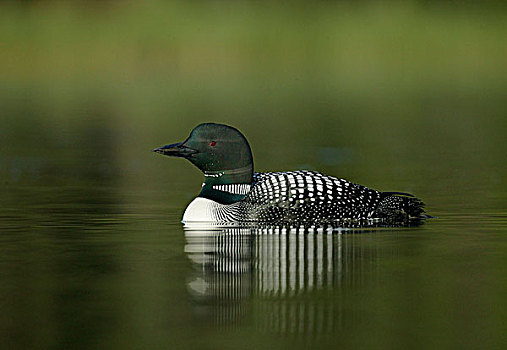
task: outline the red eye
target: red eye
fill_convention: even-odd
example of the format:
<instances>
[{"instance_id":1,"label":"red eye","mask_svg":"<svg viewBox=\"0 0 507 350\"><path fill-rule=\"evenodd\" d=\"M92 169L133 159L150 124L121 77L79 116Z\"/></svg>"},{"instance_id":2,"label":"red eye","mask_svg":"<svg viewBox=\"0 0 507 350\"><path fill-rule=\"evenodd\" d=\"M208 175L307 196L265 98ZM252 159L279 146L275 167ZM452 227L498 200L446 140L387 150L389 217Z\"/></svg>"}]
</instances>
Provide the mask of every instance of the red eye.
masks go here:
<instances>
[{"instance_id":1,"label":"red eye","mask_svg":"<svg viewBox=\"0 0 507 350\"><path fill-rule=\"evenodd\" d=\"M210 146L215 146L216 144L215 140L214 142L213 140L210 144Z\"/></svg>"}]
</instances>

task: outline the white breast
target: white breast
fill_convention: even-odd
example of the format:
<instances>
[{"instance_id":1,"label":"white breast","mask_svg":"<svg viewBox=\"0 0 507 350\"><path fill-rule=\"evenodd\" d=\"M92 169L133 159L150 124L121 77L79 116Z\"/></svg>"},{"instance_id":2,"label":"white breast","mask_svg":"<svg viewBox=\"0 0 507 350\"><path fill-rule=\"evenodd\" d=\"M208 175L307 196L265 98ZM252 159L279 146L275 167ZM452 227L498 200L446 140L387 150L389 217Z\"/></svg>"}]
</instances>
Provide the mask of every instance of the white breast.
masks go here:
<instances>
[{"instance_id":1,"label":"white breast","mask_svg":"<svg viewBox=\"0 0 507 350\"><path fill-rule=\"evenodd\" d=\"M184 213L182 222L211 222L215 221L213 213L215 207L221 205L221 204L205 198L197 197L188 205Z\"/></svg>"},{"instance_id":2,"label":"white breast","mask_svg":"<svg viewBox=\"0 0 507 350\"><path fill-rule=\"evenodd\" d=\"M237 221L240 216L239 207L239 203L229 204L230 205L221 204L212 200L200 197L197 197L188 205L184 213L182 221L185 223L194 222L222 223L233 222Z\"/></svg>"}]
</instances>

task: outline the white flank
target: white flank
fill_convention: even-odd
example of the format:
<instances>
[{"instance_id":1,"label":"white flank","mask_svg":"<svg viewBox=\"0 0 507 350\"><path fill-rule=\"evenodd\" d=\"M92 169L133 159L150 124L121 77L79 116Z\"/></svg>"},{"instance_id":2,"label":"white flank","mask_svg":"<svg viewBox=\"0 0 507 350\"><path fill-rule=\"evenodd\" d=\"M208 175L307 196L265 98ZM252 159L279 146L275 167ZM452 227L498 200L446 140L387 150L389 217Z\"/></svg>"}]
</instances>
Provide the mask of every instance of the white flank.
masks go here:
<instances>
[{"instance_id":1,"label":"white flank","mask_svg":"<svg viewBox=\"0 0 507 350\"><path fill-rule=\"evenodd\" d=\"M184 213L182 220L185 224L191 222L205 222L212 223L210 222L221 223L234 222L239 220L241 216L238 211L238 203L228 204L230 205L221 204L212 200L200 197L197 197L188 205Z\"/></svg>"}]
</instances>

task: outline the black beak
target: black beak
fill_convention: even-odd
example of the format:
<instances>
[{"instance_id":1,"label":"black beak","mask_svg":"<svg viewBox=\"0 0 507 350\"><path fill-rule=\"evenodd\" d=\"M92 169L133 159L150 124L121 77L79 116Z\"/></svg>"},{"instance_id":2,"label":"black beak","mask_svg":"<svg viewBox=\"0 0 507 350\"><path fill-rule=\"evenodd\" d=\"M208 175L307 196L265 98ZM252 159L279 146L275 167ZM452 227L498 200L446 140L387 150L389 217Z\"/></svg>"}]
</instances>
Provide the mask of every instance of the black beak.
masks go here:
<instances>
[{"instance_id":1,"label":"black beak","mask_svg":"<svg viewBox=\"0 0 507 350\"><path fill-rule=\"evenodd\" d=\"M153 152L159 153L167 156L182 157L187 157L198 152L198 151L195 150L184 145L184 142L179 142L181 143L178 143L167 145L157 148L153 149Z\"/></svg>"}]
</instances>

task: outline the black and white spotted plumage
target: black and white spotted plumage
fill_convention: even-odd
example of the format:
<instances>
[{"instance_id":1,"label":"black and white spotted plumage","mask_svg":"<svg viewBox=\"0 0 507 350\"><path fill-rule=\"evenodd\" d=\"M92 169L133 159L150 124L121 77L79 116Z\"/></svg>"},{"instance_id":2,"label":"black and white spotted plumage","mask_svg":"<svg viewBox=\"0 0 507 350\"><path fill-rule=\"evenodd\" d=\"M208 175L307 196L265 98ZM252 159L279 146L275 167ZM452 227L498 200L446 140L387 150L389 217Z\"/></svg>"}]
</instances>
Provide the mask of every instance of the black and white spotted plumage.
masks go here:
<instances>
[{"instance_id":1,"label":"black and white spotted plumage","mask_svg":"<svg viewBox=\"0 0 507 350\"><path fill-rule=\"evenodd\" d=\"M290 172L261 173L253 176L256 182L243 201L250 206L249 215L254 216L260 221L277 222L281 221L296 222L305 222L312 221L329 222L340 218L359 219L371 217L373 212L381 198L380 193L360 185L356 185L344 180L314 172L306 171L294 171Z\"/></svg>"},{"instance_id":2,"label":"black and white spotted plumage","mask_svg":"<svg viewBox=\"0 0 507 350\"><path fill-rule=\"evenodd\" d=\"M274 224L279 223L331 223L344 220L353 221L373 219L386 219L390 218L405 219L412 217L418 217L423 211L423 205L421 201L408 195L386 192L381 192L337 178L310 171L255 173L251 189L241 201L225 207L217 208L217 217L225 221L254 221Z\"/></svg>"}]
</instances>

